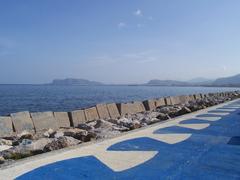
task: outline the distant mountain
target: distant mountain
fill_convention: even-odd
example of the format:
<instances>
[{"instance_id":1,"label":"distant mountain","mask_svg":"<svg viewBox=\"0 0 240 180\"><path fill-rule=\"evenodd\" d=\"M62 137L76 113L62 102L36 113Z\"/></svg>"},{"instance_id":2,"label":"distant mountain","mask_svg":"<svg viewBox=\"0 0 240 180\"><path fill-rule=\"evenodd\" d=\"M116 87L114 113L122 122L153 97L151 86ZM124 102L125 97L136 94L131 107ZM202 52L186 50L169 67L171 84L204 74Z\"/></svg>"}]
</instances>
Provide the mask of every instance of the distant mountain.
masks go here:
<instances>
[{"instance_id":1,"label":"distant mountain","mask_svg":"<svg viewBox=\"0 0 240 180\"><path fill-rule=\"evenodd\" d=\"M240 74L236 75L231 77L219 78L215 80L212 80L204 78L197 78L187 81L168 80L164 80L154 79L144 84L132 84L134 85L138 85L157 86L206 86L213 87L211 86L226 87L240 87ZM85 80L87 79L79 79L69 78L65 79L56 79L51 82L50 85L79 85L83 86L96 85L107 85L100 82ZM120 85L122 84L117 84Z\"/></svg>"},{"instance_id":2,"label":"distant mountain","mask_svg":"<svg viewBox=\"0 0 240 180\"><path fill-rule=\"evenodd\" d=\"M151 80L147 83L146 84L146 85L155 86L187 86L191 85L190 83L181 81L169 80L163 80L153 79L155 80Z\"/></svg>"},{"instance_id":3,"label":"distant mountain","mask_svg":"<svg viewBox=\"0 0 240 180\"><path fill-rule=\"evenodd\" d=\"M240 87L240 74L237 75L229 77L219 78L215 80L212 84L214 86L231 86L229 87L234 86Z\"/></svg>"},{"instance_id":4,"label":"distant mountain","mask_svg":"<svg viewBox=\"0 0 240 180\"><path fill-rule=\"evenodd\" d=\"M240 87L240 74L236 75L231 77L219 78L215 80L212 80L204 78L197 78L187 81L166 80L159 80L157 79L151 80L147 83L144 85L157 86L203 86L216 87L214 86L221 87Z\"/></svg>"},{"instance_id":5,"label":"distant mountain","mask_svg":"<svg viewBox=\"0 0 240 180\"><path fill-rule=\"evenodd\" d=\"M200 77L196 78L195 78L188 81L186 82L193 83L209 83L214 81L214 80Z\"/></svg>"},{"instance_id":6,"label":"distant mountain","mask_svg":"<svg viewBox=\"0 0 240 180\"><path fill-rule=\"evenodd\" d=\"M85 79L78 79L69 78L65 79L56 79L52 81L53 82L49 84L54 85L79 85L83 86L90 85L103 85L103 83L98 82L94 81L90 81Z\"/></svg>"}]
</instances>

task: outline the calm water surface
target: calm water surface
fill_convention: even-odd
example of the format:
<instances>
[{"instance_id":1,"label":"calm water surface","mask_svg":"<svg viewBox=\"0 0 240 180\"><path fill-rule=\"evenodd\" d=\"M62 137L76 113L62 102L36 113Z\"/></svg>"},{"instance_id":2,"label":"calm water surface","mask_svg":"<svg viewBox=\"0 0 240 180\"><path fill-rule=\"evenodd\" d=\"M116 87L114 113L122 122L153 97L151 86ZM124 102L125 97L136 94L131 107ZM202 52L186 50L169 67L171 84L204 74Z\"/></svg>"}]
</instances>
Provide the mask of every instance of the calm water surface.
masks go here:
<instances>
[{"instance_id":1,"label":"calm water surface","mask_svg":"<svg viewBox=\"0 0 240 180\"><path fill-rule=\"evenodd\" d=\"M69 111L81 108L92 106L98 103L119 102L126 102L134 100L142 100L166 96L178 95L198 93L204 93L215 92L228 91L239 90L239 88L223 88L201 87L158 87L136 86L60 86L38 85L0 85L0 115L6 115L13 112L23 111L27 110L32 112L41 111Z\"/></svg>"}]
</instances>

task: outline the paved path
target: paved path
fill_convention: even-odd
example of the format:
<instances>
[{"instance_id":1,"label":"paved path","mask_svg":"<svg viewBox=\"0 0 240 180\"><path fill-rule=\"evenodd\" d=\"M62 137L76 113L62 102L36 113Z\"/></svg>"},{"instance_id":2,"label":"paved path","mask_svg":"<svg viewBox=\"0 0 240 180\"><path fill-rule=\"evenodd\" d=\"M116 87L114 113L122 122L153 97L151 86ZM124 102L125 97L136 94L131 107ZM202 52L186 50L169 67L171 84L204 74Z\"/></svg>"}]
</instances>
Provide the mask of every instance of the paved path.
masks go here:
<instances>
[{"instance_id":1,"label":"paved path","mask_svg":"<svg viewBox=\"0 0 240 180\"><path fill-rule=\"evenodd\" d=\"M212 179L240 179L240 100L237 100L184 116L140 130L128 133L128 134L101 142L83 146L76 147L71 149L44 154L20 161L10 168L0 170L0 179L11 179L15 178L20 179L83 179Z\"/></svg>"}]
</instances>

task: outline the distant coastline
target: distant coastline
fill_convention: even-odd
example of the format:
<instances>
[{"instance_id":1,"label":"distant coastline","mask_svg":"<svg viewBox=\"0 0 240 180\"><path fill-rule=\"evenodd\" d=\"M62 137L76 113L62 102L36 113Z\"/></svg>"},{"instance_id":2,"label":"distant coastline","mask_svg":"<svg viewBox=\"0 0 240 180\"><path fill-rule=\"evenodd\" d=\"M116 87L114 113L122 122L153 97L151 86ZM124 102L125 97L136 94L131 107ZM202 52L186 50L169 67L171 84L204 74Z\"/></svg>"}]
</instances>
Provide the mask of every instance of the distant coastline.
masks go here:
<instances>
[{"instance_id":1,"label":"distant coastline","mask_svg":"<svg viewBox=\"0 0 240 180\"><path fill-rule=\"evenodd\" d=\"M75 85L80 86L110 86L108 85L115 86L159 86L188 87L240 87L240 74L231 77L219 78L215 80L194 81L186 81L166 80L157 80L159 79L150 80L149 82L141 84L105 84L101 82L87 80L85 79L78 79L72 78L60 79L56 79L52 81L52 82L48 84L43 84L46 85L62 85L66 86L71 85L71 86Z\"/></svg>"}]
</instances>

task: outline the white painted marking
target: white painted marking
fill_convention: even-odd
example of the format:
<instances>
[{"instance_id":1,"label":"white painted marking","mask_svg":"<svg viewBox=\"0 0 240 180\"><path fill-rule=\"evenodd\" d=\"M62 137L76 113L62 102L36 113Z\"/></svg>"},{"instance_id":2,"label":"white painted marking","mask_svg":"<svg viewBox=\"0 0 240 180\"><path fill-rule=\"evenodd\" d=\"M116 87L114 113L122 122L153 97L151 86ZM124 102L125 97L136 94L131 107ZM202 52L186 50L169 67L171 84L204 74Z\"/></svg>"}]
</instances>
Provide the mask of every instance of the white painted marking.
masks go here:
<instances>
[{"instance_id":1,"label":"white painted marking","mask_svg":"<svg viewBox=\"0 0 240 180\"><path fill-rule=\"evenodd\" d=\"M117 172L126 170L127 169L134 167L141 164L154 157L158 152L159 151L107 151L101 152L97 151L99 152L94 156L97 158L103 163L113 170Z\"/></svg>"},{"instance_id":2,"label":"white painted marking","mask_svg":"<svg viewBox=\"0 0 240 180\"><path fill-rule=\"evenodd\" d=\"M207 114L212 115L216 115L225 116L230 114L227 112L215 112L213 113L209 112Z\"/></svg>"},{"instance_id":3,"label":"white painted marking","mask_svg":"<svg viewBox=\"0 0 240 180\"><path fill-rule=\"evenodd\" d=\"M217 121L221 119L221 117L196 117L196 119L204 120L209 121Z\"/></svg>"},{"instance_id":4,"label":"white painted marking","mask_svg":"<svg viewBox=\"0 0 240 180\"><path fill-rule=\"evenodd\" d=\"M225 112L223 111L228 112L232 112L236 110L237 109L226 109L222 108L220 109L215 109L218 111L222 111Z\"/></svg>"},{"instance_id":5,"label":"white painted marking","mask_svg":"<svg viewBox=\"0 0 240 180\"><path fill-rule=\"evenodd\" d=\"M208 127L210 124L206 124L208 123L204 124L179 124L176 126L183 127L197 130L200 130Z\"/></svg>"},{"instance_id":6,"label":"white painted marking","mask_svg":"<svg viewBox=\"0 0 240 180\"><path fill-rule=\"evenodd\" d=\"M147 136L147 137L160 141L170 144L175 144L183 141L187 139L192 135L190 134L174 134L170 133L172 134L152 134Z\"/></svg>"}]
</instances>

